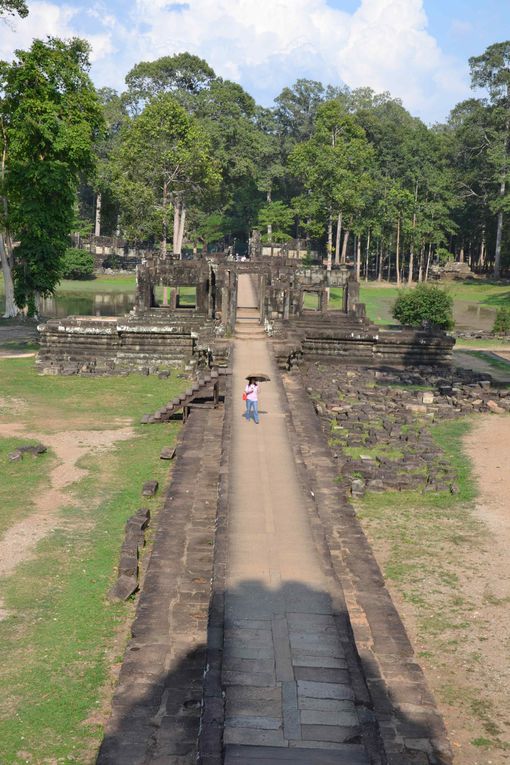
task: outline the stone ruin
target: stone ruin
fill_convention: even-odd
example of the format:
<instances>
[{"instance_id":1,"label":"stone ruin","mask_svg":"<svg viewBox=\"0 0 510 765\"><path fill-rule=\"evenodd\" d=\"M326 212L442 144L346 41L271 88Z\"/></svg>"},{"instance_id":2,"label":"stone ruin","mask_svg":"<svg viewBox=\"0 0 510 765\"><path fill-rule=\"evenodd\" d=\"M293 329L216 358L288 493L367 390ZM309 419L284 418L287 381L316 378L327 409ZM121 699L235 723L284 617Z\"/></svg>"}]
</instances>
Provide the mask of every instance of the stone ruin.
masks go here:
<instances>
[{"instance_id":1,"label":"stone ruin","mask_svg":"<svg viewBox=\"0 0 510 765\"><path fill-rule=\"evenodd\" d=\"M72 316L65 319L53 319L39 326L40 346L37 362L39 370L46 374L126 374L134 371L151 374L188 364L189 369L229 365L230 337L234 334L237 315L237 285L240 274L251 274L258 296L259 321L271 338L278 363L282 368L290 368L302 359L326 357L366 366L389 365L450 364L454 340L445 333L404 329L382 329L367 320L364 306L359 300L359 285L345 264L329 269L292 258L258 256L244 262L221 256L184 260L156 255L144 259L136 271L137 282L135 308L125 317L88 317ZM342 310L328 310L329 290L334 287L343 289ZM184 287L193 288L194 304L181 301L180 289ZM307 307L307 302L316 303L313 309Z\"/></svg>"}]
</instances>

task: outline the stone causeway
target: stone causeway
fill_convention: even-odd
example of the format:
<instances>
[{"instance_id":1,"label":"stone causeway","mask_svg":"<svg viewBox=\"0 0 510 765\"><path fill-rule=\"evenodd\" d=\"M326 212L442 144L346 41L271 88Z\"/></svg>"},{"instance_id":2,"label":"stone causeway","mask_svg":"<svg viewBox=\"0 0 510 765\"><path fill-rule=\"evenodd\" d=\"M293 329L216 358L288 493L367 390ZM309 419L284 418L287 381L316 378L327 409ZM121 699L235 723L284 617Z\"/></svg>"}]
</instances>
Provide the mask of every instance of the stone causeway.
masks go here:
<instances>
[{"instance_id":1,"label":"stone causeway","mask_svg":"<svg viewBox=\"0 0 510 765\"><path fill-rule=\"evenodd\" d=\"M221 375L220 399L225 406L192 408L183 427L172 465L172 477L157 519L157 531L141 587L131 639L126 651L97 765L215 765L291 763L309 765L450 765L452 757L445 728L398 613L385 586L384 579L348 498L348 465L342 482L338 482L339 464L324 428L324 420L339 415L309 394L298 371L278 372L276 360L272 361L271 390L278 408L270 407L275 424L286 437L295 477L294 497L301 503L318 572L312 582L287 581L281 572L269 571L271 588L253 573L234 583L233 571L257 572L250 561L250 545L256 551L260 542L256 526L238 536L234 511L239 491L238 469L244 465L237 450L240 413L235 372L239 348L233 352L234 375ZM250 452L269 448L263 436L269 421L261 409L261 426L243 422ZM264 491L278 495L277 484L264 488L265 476L260 474L259 504L265 504ZM360 384L344 370L337 378L339 385ZM242 341L249 359L251 341ZM270 340L254 341L269 349ZM484 387L484 400L495 393Z\"/></svg>"}]
</instances>

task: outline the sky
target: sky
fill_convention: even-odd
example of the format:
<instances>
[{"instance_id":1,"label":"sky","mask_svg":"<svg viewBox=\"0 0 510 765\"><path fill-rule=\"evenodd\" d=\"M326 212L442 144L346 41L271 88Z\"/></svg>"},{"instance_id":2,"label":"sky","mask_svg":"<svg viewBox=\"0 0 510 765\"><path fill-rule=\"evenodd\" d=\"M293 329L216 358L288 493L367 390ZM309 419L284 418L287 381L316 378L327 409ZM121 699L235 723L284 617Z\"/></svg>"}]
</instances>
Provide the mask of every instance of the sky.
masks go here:
<instances>
[{"instance_id":1,"label":"sky","mask_svg":"<svg viewBox=\"0 0 510 765\"><path fill-rule=\"evenodd\" d=\"M136 62L187 51L206 59L220 77L238 82L261 104L269 107L282 89L302 77L352 88L368 86L378 93L386 91L400 100L411 113L429 123L446 121L450 110L460 101L471 97L468 57L482 54L488 45L510 39L510 0L326 0L88 0L29 0L29 17L0 22L0 59L12 60L16 49L29 47L33 39L50 35L68 38L76 35L88 39L92 47L91 76L97 87L109 86L122 91L126 74Z\"/></svg>"}]
</instances>

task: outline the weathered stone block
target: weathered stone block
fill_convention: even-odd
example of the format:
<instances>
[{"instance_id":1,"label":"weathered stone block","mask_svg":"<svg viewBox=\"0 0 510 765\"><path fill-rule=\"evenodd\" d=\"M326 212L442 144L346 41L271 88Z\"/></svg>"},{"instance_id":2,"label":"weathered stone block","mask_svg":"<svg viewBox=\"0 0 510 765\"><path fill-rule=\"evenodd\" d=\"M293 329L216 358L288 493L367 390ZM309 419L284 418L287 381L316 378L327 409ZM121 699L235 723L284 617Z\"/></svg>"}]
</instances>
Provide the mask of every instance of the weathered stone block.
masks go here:
<instances>
[{"instance_id":1,"label":"weathered stone block","mask_svg":"<svg viewBox=\"0 0 510 765\"><path fill-rule=\"evenodd\" d=\"M142 490L142 496L149 497L154 497L158 489L159 485L158 481L154 480L151 480L144 483Z\"/></svg>"}]
</instances>

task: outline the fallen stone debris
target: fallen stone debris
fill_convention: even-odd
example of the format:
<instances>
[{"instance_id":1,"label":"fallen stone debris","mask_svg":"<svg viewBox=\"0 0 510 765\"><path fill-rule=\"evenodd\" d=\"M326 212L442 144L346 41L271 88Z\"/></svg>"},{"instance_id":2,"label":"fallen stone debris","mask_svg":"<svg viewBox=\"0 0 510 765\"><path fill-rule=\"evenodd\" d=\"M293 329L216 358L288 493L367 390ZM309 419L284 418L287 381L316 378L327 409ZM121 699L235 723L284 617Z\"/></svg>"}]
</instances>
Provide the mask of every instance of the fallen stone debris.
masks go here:
<instances>
[{"instance_id":1,"label":"fallen stone debris","mask_svg":"<svg viewBox=\"0 0 510 765\"><path fill-rule=\"evenodd\" d=\"M38 444L34 445L23 445L18 447L13 451L8 454L9 461L13 462L17 461L21 461L26 454L30 454L35 457L43 454L47 452L47 447L42 444Z\"/></svg>"},{"instance_id":2,"label":"fallen stone debris","mask_svg":"<svg viewBox=\"0 0 510 765\"><path fill-rule=\"evenodd\" d=\"M111 601L126 600L138 590L139 582L139 562L140 552L145 544L145 531L150 521L150 509L142 508L126 521L124 542L121 549L118 571L118 579L107 595Z\"/></svg>"},{"instance_id":3,"label":"fallen stone debris","mask_svg":"<svg viewBox=\"0 0 510 765\"><path fill-rule=\"evenodd\" d=\"M302 373L334 455L338 461L342 484L350 496L363 496L367 491L404 490L421 490L425 492L448 491L455 494L458 490L451 466L430 432L430 425L470 414L510 412L510 389L494 387L487 376L467 370L446 371L442 369L398 370L353 369L317 362L302 366Z\"/></svg>"}]
</instances>

